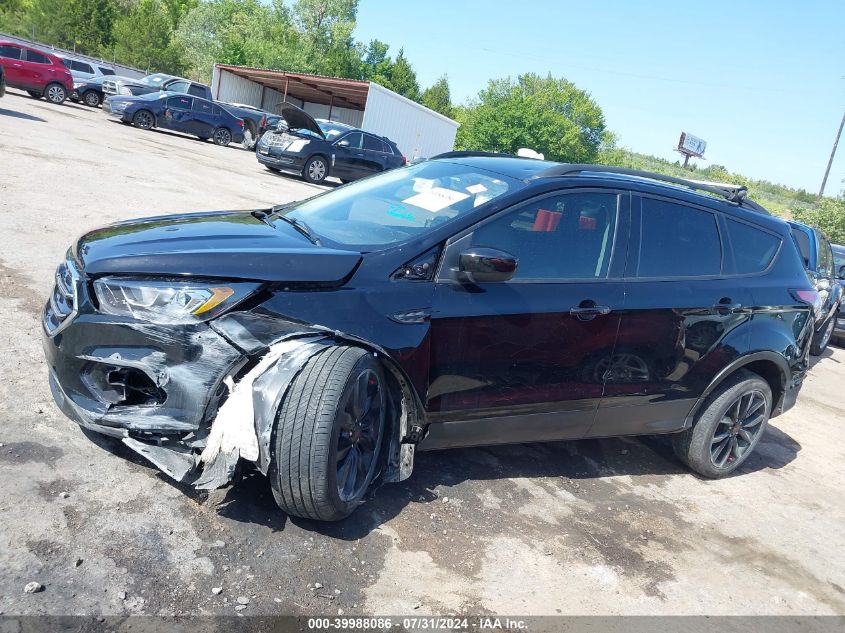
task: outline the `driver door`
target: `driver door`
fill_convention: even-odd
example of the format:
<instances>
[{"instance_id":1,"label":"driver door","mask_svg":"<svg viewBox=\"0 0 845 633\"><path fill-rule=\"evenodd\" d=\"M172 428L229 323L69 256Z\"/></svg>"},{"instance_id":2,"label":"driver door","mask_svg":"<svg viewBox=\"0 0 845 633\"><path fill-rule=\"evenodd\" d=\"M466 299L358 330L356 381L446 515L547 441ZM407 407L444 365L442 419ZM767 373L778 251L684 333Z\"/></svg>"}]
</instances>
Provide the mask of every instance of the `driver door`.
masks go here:
<instances>
[{"instance_id":1,"label":"driver door","mask_svg":"<svg viewBox=\"0 0 845 633\"><path fill-rule=\"evenodd\" d=\"M420 449L582 438L594 421L603 392L607 362L612 358L624 300L623 272L629 222L630 197L627 193L604 190L570 190L542 196L503 212L449 241L437 280L431 322L431 361L426 406L432 424ZM461 276L459 253L474 247L494 248L514 256L519 264L510 281L472 282Z\"/></svg>"},{"instance_id":2,"label":"driver door","mask_svg":"<svg viewBox=\"0 0 845 633\"><path fill-rule=\"evenodd\" d=\"M363 175L362 163L363 157L362 144L363 140L361 132L350 132L334 142L334 163L332 167L332 175L344 179L352 179L361 177Z\"/></svg>"}]
</instances>

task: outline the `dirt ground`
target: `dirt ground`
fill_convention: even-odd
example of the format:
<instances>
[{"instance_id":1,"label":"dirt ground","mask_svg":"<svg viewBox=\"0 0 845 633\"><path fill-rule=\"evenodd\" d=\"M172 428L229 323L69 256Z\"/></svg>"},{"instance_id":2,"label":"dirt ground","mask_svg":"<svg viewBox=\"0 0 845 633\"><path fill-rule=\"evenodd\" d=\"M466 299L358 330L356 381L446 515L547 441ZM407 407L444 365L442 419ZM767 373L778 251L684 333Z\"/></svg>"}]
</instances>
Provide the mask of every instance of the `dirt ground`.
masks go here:
<instances>
[{"instance_id":1,"label":"dirt ground","mask_svg":"<svg viewBox=\"0 0 845 633\"><path fill-rule=\"evenodd\" d=\"M86 436L52 404L41 347L39 311L51 285L53 272L73 238L86 230L118 219L180 211L259 207L312 195L318 188L262 169L251 153L164 132L142 132L107 120L100 111L73 104L57 107L10 89L0 103L0 546L0 612L7 614L234 614L237 597L250 599L244 614L715 614L845 614L845 451L841 391L845 378L845 350L830 349L812 370L795 409L774 421L761 447L737 475L721 481L700 480L675 462L665 438L600 440L419 454L411 480L379 489L374 500L340 524L325 525L286 518L274 505L266 480L251 475L234 487L203 495L179 487L117 443ZM22 591L33 580L45 586L39 594Z\"/></svg>"}]
</instances>

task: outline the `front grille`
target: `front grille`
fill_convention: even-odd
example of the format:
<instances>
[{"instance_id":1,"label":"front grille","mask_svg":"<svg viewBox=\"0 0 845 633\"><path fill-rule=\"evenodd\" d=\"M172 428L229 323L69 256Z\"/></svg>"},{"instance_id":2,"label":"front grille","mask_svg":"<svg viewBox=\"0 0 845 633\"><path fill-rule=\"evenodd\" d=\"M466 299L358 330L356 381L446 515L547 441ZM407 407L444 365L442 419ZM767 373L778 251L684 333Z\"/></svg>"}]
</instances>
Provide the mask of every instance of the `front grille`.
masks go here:
<instances>
[{"instance_id":1,"label":"front grille","mask_svg":"<svg viewBox=\"0 0 845 633\"><path fill-rule=\"evenodd\" d=\"M55 275L55 283L44 311L43 319L45 330L52 336L68 325L76 313L78 306L78 290L79 276L72 261L67 260L57 267Z\"/></svg>"},{"instance_id":2,"label":"front grille","mask_svg":"<svg viewBox=\"0 0 845 633\"><path fill-rule=\"evenodd\" d=\"M103 92L112 95L117 94L117 87L116 82L107 80L102 83Z\"/></svg>"}]
</instances>

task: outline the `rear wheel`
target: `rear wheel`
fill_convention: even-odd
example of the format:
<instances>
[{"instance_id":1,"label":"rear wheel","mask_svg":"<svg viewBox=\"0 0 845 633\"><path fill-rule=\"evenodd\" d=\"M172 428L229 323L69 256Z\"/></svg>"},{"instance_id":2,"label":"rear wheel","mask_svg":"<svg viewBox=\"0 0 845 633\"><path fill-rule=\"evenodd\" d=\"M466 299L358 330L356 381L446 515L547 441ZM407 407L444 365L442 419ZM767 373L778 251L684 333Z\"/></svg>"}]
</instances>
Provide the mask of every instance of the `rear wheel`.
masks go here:
<instances>
[{"instance_id":1,"label":"rear wheel","mask_svg":"<svg viewBox=\"0 0 845 633\"><path fill-rule=\"evenodd\" d=\"M818 356L822 354L827 347L831 339L835 327L836 319L836 310L833 313L821 328L814 335L811 343L810 352L813 355Z\"/></svg>"},{"instance_id":2,"label":"rear wheel","mask_svg":"<svg viewBox=\"0 0 845 633\"><path fill-rule=\"evenodd\" d=\"M98 107L101 102L101 97L97 92L93 91L88 91L83 95L82 99L85 105L92 107Z\"/></svg>"},{"instance_id":3,"label":"rear wheel","mask_svg":"<svg viewBox=\"0 0 845 633\"><path fill-rule=\"evenodd\" d=\"M309 182L316 184L322 183L328 175L328 166L325 158L321 156L314 156L307 161L303 170L303 177Z\"/></svg>"},{"instance_id":4,"label":"rear wheel","mask_svg":"<svg viewBox=\"0 0 845 633\"><path fill-rule=\"evenodd\" d=\"M276 502L287 514L316 520L333 521L345 518L359 506L378 471L380 453L385 431L386 397L386 382L380 365L371 353L359 348L341 346L330 349L311 359L293 382L280 408L271 445L270 482Z\"/></svg>"},{"instance_id":5,"label":"rear wheel","mask_svg":"<svg viewBox=\"0 0 845 633\"><path fill-rule=\"evenodd\" d=\"M153 114L146 110L140 110L133 115L132 123L137 129L148 130L154 126L155 120Z\"/></svg>"},{"instance_id":6,"label":"rear wheel","mask_svg":"<svg viewBox=\"0 0 845 633\"><path fill-rule=\"evenodd\" d=\"M60 83L52 83L47 85L44 95L48 101L54 104L59 105L63 104L67 98L68 94L66 89Z\"/></svg>"},{"instance_id":7,"label":"rear wheel","mask_svg":"<svg viewBox=\"0 0 845 633\"><path fill-rule=\"evenodd\" d=\"M231 133L228 129L220 127L216 129L213 134L213 140L215 144L222 146L227 146L231 143L232 137Z\"/></svg>"},{"instance_id":8,"label":"rear wheel","mask_svg":"<svg viewBox=\"0 0 845 633\"><path fill-rule=\"evenodd\" d=\"M727 379L709 396L692 427L673 436L673 447L676 455L694 471L708 478L718 478L726 476L735 470L748 458L764 435L772 409L772 394L768 383L758 375L746 370L739 370Z\"/></svg>"}]
</instances>

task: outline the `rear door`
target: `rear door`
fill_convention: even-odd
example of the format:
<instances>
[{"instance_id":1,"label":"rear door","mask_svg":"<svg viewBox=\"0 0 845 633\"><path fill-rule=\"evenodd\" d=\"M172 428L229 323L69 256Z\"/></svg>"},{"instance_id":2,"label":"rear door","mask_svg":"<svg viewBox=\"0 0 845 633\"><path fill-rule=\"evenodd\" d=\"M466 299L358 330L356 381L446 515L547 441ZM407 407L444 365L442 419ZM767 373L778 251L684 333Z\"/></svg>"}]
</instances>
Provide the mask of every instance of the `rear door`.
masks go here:
<instances>
[{"instance_id":1,"label":"rear door","mask_svg":"<svg viewBox=\"0 0 845 633\"><path fill-rule=\"evenodd\" d=\"M379 139L369 134L363 134L363 147L362 166L367 175L371 175L385 170L387 161L384 143Z\"/></svg>"},{"instance_id":2,"label":"rear door","mask_svg":"<svg viewBox=\"0 0 845 633\"><path fill-rule=\"evenodd\" d=\"M21 47L11 44L4 44L0 46L0 55L5 71L6 81L9 86L20 87L30 87L25 79L26 75L24 69L23 51Z\"/></svg>"},{"instance_id":3,"label":"rear door","mask_svg":"<svg viewBox=\"0 0 845 633\"><path fill-rule=\"evenodd\" d=\"M631 247L626 268L626 300L614 354L604 361L605 390L595 423L589 432L590 437L654 433L679 429L696 400L718 372L749 346L747 328L739 328L751 318L752 297L746 283L729 273L725 252L724 219L714 211L668 198L633 195Z\"/></svg>"},{"instance_id":4,"label":"rear door","mask_svg":"<svg viewBox=\"0 0 845 633\"><path fill-rule=\"evenodd\" d=\"M204 99L194 98L192 108L192 120L189 125L190 132L200 137L205 138L211 137L216 126L216 118L214 112L215 109L220 110L210 102Z\"/></svg>"},{"instance_id":5,"label":"rear door","mask_svg":"<svg viewBox=\"0 0 845 633\"><path fill-rule=\"evenodd\" d=\"M24 49L25 56L24 69L27 79L29 85L40 90L44 88L54 77L52 61L45 55L37 51L30 49Z\"/></svg>"},{"instance_id":6,"label":"rear door","mask_svg":"<svg viewBox=\"0 0 845 633\"><path fill-rule=\"evenodd\" d=\"M423 448L581 438L592 425L601 397L603 386L602 359L612 356L624 298L623 270L629 217L629 194L605 189L582 189L543 195L503 212L449 242L436 286L431 321L431 365L426 407L432 423ZM490 247L505 251L519 259L514 279L506 282L472 283L461 281L454 271L459 253L468 247ZM485 185L473 185L479 192Z\"/></svg>"}]
</instances>

